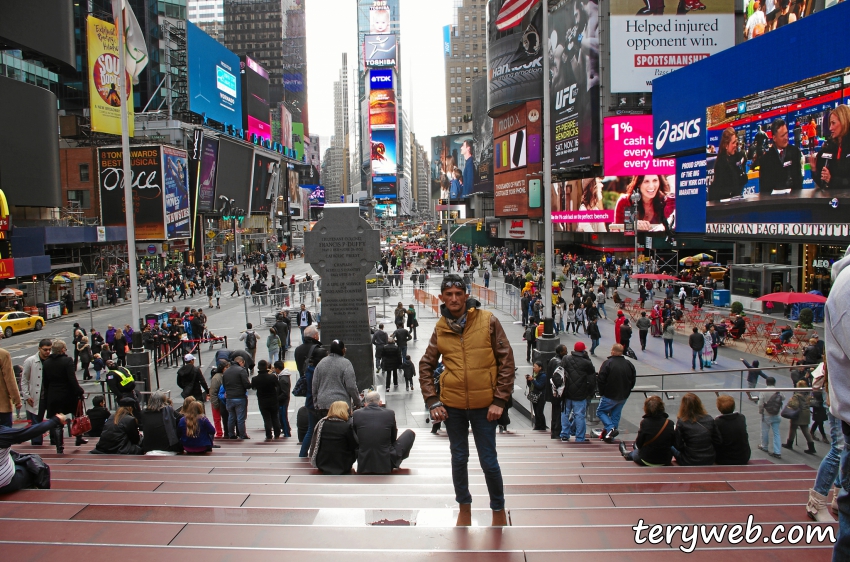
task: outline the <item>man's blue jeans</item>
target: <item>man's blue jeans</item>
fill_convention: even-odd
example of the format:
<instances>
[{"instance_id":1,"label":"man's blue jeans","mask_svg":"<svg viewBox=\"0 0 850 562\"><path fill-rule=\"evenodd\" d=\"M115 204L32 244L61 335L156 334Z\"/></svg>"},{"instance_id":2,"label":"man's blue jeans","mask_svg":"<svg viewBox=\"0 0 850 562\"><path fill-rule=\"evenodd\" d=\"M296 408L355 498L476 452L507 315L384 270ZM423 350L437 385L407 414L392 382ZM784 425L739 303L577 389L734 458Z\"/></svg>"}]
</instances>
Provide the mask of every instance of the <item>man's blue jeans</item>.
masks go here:
<instances>
[{"instance_id":1,"label":"man's blue jeans","mask_svg":"<svg viewBox=\"0 0 850 562\"><path fill-rule=\"evenodd\" d=\"M597 410L597 415L603 423L606 432L618 427L622 410L626 400L614 400L603 396L600 400Z\"/></svg>"},{"instance_id":2,"label":"man's blue jeans","mask_svg":"<svg viewBox=\"0 0 850 562\"><path fill-rule=\"evenodd\" d=\"M598 303L597 306L599 313L603 318L607 320L607 314L605 308L605 303Z\"/></svg>"},{"instance_id":3,"label":"man's blue jeans","mask_svg":"<svg viewBox=\"0 0 850 562\"><path fill-rule=\"evenodd\" d=\"M468 466L469 453L468 430L471 425L480 465L484 474L490 498L490 508L497 511L504 509L505 504L503 480L496 453L496 435L497 421L487 421L488 408L467 410L445 407L449 417L444 422L450 444L453 481L457 504L472 504L472 497L469 491Z\"/></svg>"},{"instance_id":4,"label":"man's blue jeans","mask_svg":"<svg viewBox=\"0 0 850 562\"><path fill-rule=\"evenodd\" d=\"M561 415L561 430L560 437L565 437L576 436L576 442L582 442L586 440L586 421L585 417L587 402L586 400L576 401L566 399L564 409ZM571 411L573 414L573 420L571 423L569 417Z\"/></svg>"},{"instance_id":5,"label":"man's blue jeans","mask_svg":"<svg viewBox=\"0 0 850 562\"><path fill-rule=\"evenodd\" d=\"M307 407L308 419L308 424L307 431L303 440L301 448L299 453L299 457L306 458L308 454L311 441L315 426L318 421L315 414L315 410Z\"/></svg>"},{"instance_id":6,"label":"man's blue jeans","mask_svg":"<svg viewBox=\"0 0 850 562\"><path fill-rule=\"evenodd\" d=\"M672 358L673 356L673 339L663 339L665 350L665 358L669 357Z\"/></svg>"},{"instance_id":7,"label":"man's blue jeans","mask_svg":"<svg viewBox=\"0 0 850 562\"><path fill-rule=\"evenodd\" d=\"M699 362L700 369L703 370L702 357L702 350L692 350L692 369L696 369L696 363Z\"/></svg>"},{"instance_id":8,"label":"man's blue jeans","mask_svg":"<svg viewBox=\"0 0 850 562\"><path fill-rule=\"evenodd\" d=\"M13 413L11 412L6 413L0 412L0 427L4 427L13 428Z\"/></svg>"},{"instance_id":9,"label":"man's blue jeans","mask_svg":"<svg viewBox=\"0 0 850 562\"><path fill-rule=\"evenodd\" d=\"M828 419L830 427L831 448L822 460L818 470L814 488L816 492L825 496L828 495L830 487L834 484L836 486L840 486L840 480L839 475L841 455L844 447L840 421L828 412Z\"/></svg>"},{"instance_id":10,"label":"man's blue jeans","mask_svg":"<svg viewBox=\"0 0 850 562\"><path fill-rule=\"evenodd\" d=\"M247 416L247 398L227 398L226 403L226 408L228 412L228 434L231 438L237 435L236 430L238 430L238 438L246 438L246 428L245 424Z\"/></svg>"},{"instance_id":11,"label":"man's blue jeans","mask_svg":"<svg viewBox=\"0 0 850 562\"><path fill-rule=\"evenodd\" d=\"M781 453L781 443L779 429L781 421L781 417L778 415L772 415L765 413L762 416L762 447L770 453L769 443L768 441L771 434L772 434L773 453L777 455Z\"/></svg>"},{"instance_id":12,"label":"man's blue jeans","mask_svg":"<svg viewBox=\"0 0 850 562\"><path fill-rule=\"evenodd\" d=\"M599 339L591 339L592 345L590 350L590 354L594 355L595 350L599 345Z\"/></svg>"}]
</instances>

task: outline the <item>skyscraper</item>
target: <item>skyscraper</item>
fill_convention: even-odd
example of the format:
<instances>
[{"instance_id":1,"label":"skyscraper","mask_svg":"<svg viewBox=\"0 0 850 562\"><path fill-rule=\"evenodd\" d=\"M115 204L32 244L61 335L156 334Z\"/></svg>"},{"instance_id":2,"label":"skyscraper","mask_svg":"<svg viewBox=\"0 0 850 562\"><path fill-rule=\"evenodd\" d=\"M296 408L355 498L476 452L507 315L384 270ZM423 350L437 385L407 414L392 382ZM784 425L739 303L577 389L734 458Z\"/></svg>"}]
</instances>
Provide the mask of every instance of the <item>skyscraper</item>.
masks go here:
<instances>
[{"instance_id":1,"label":"skyscraper","mask_svg":"<svg viewBox=\"0 0 850 562\"><path fill-rule=\"evenodd\" d=\"M323 184L326 190L326 199L328 203L337 203L341 201L341 196L350 195L349 168L350 141L349 136L349 90L347 53L343 53L339 75L339 80L334 82L334 134L331 139L331 147L325 152L326 165L323 161L323 168L326 172L323 176Z\"/></svg>"},{"instance_id":2,"label":"skyscraper","mask_svg":"<svg viewBox=\"0 0 850 562\"><path fill-rule=\"evenodd\" d=\"M445 59L446 111L446 130L451 134L472 132L472 83L478 78L485 75L487 70L486 48L487 42L486 19L486 0L456 0L454 23L449 27L448 48Z\"/></svg>"},{"instance_id":3,"label":"skyscraper","mask_svg":"<svg viewBox=\"0 0 850 562\"><path fill-rule=\"evenodd\" d=\"M280 0L224 0L223 7L224 35L224 45L239 56L248 56L261 65L269 74L270 95L272 104L280 101L283 81L282 49L283 43L283 14Z\"/></svg>"},{"instance_id":4,"label":"skyscraper","mask_svg":"<svg viewBox=\"0 0 850 562\"><path fill-rule=\"evenodd\" d=\"M187 14L188 20L194 23L209 35L218 41L224 44L224 0L187 0Z\"/></svg>"}]
</instances>

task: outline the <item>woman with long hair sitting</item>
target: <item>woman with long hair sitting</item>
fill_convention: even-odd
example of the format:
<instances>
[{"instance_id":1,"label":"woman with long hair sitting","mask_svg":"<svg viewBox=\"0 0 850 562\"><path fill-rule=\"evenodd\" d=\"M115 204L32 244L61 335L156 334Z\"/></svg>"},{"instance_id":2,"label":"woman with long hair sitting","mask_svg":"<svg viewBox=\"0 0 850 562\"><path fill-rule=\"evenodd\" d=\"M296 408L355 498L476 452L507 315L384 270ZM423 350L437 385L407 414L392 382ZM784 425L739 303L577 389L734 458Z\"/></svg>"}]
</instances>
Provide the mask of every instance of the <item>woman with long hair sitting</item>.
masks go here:
<instances>
[{"instance_id":1,"label":"woman with long hair sitting","mask_svg":"<svg viewBox=\"0 0 850 562\"><path fill-rule=\"evenodd\" d=\"M178 432L185 452L189 454L200 454L212 451L214 447L215 428L205 415L203 403L197 401L193 401L184 409L183 416L178 423Z\"/></svg>"},{"instance_id":2,"label":"woman with long hair sitting","mask_svg":"<svg viewBox=\"0 0 850 562\"><path fill-rule=\"evenodd\" d=\"M350 421L349 404L343 401L336 401L331 404L327 416L319 420L314 430L309 455L313 466L325 474L332 474L336 475L349 474L357 457L358 441Z\"/></svg>"},{"instance_id":3,"label":"woman with long hair sitting","mask_svg":"<svg viewBox=\"0 0 850 562\"><path fill-rule=\"evenodd\" d=\"M119 408L105 423L100 439L92 453L100 454L142 455L143 451L139 444L141 439L137 420L134 416L135 399L125 397L118 401Z\"/></svg>"}]
</instances>

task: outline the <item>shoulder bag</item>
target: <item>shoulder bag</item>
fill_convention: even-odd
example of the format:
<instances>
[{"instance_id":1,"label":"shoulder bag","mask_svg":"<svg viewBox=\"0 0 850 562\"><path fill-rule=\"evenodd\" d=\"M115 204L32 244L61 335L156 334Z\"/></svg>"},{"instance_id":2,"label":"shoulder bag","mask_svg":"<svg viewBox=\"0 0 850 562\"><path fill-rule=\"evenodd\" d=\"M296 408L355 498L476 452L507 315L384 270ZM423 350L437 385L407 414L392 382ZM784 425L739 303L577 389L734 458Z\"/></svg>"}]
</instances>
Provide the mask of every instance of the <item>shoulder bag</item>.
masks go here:
<instances>
[{"instance_id":1,"label":"shoulder bag","mask_svg":"<svg viewBox=\"0 0 850 562\"><path fill-rule=\"evenodd\" d=\"M85 399L80 397L74 418L71 423L70 432L73 437L81 436L91 430L92 426L90 419L85 413Z\"/></svg>"},{"instance_id":2,"label":"shoulder bag","mask_svg":"<svg viewBox=\"0 0 850 562\"><path fill-rule=\"evenodd\" d=\"M643 443L642 447L645 448L659 438L660 436L664 431L668 425L669 423L669 419L670 418L666 419L662 427L654 437L648 441L644 443Z\"/></svg>"},{"instance_id":3,"label":"shoulder bag","mask_svg":"<svg viewBox=\"0 0 850 562\"><path fill-rule=\"evenodd\" d=\"M800 407L792 407L792 401L799 405L799 401L795 401L793 397L786 405L782 410L780 414L782 417L793 421L799 418L801 411Z\"/></svg>"}]
</instances>

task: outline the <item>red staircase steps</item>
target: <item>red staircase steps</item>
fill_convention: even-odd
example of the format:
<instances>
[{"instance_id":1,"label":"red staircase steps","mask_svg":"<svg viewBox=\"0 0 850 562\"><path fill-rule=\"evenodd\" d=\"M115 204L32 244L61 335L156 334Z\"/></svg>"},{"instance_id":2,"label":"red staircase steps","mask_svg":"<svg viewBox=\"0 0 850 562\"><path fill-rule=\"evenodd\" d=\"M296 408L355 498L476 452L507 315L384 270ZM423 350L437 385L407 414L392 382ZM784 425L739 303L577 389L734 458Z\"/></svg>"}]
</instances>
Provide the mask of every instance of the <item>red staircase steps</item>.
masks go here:
<instances>
[{"instance_id":1,"label":"red staircase steps","mask_svg":"<svg viewBox=\"0 0 850 562\"><path fill-rule=\"evenodd\" d=\"M344 554L346 562L373 561L377 550L403 560L526 562L560 561L571 552L623 560L662 562L667 559L716 560L721 556L747 556L747 562L783 560L829 560L832 545L710 544L684 555L674 544L636 544L633 527L641 518L648 524L744 524L750 515L769 532L777 525L808 524L803 507L816 472L804 465L774 464L761 458L741 467L640 467L621 458L616 447L596 441L582 445L551 440L546 433L527 431L497 437L511 527L490 529L486 485L473 450L470 459L470 488L473 495L473 528L459 529L452 527L456 515L447 438L421 431L404 469L386 476L366 475L324 476L297 457L298 445L294 440L221 441L221 448L206 456L137 457L89 455L95 440L82 447L67 446L68 455L57 456L47 447L20 446L17 450L39 452L52 467L52 490L28 490L0 497L0 539L18 560L83 559L87 562L153 560L165 555L202 556L204 560L279 560L287 554L301 561L328 560Z\"/></svg>"}]
</instances>

